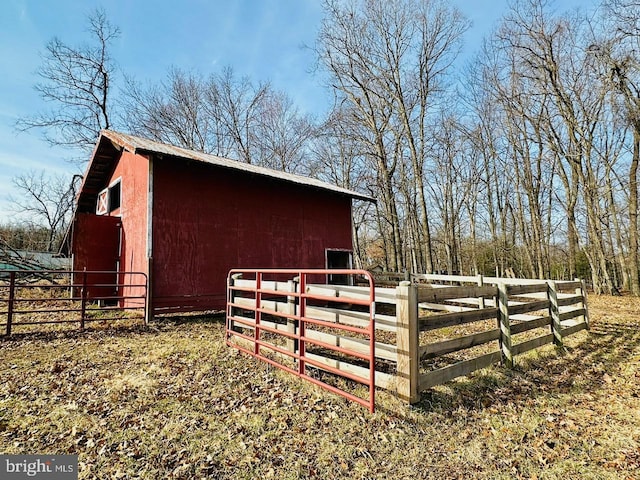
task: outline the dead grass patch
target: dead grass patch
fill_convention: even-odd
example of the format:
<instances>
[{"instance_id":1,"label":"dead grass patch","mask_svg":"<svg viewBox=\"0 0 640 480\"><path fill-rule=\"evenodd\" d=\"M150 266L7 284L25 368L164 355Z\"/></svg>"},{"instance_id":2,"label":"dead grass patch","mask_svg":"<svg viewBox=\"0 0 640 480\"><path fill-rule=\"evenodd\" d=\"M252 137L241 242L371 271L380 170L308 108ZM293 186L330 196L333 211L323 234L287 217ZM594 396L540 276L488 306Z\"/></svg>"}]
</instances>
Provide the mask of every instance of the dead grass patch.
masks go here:
<instances>
[{"instance_id":1,"label":"dead grass patch","mask_svg":"<svg viewBox=\"0 0 640 480\"><path fill-rule=\"evenodd\" d=\"M223 339L224 324L220 318L195 318L177 322L165 319L146 328L134 325L77 332L25 335L0 341L0 450L4 453L67 453L80 455L80 478L279 478L294 478L575 479L638 479L640 468L640 304L640 300L629 297L594 297L590 298L592 329L568 338L564 351L548 346L517 358L516 369L491 368L426 391L420 403L409 408L389 394L378 393L378 411L371 416L365 409L225 347Z\"/></svg>"}]
</instances>

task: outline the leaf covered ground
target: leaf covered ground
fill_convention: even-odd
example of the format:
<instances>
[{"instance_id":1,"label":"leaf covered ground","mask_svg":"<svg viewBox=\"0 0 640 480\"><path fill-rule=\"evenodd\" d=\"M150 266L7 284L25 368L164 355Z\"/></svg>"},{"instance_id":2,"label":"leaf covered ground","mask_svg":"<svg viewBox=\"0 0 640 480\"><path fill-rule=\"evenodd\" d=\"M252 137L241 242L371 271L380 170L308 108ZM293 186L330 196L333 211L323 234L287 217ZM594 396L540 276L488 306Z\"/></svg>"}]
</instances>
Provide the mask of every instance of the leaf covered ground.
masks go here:
<instances>
[{"instance_id":1,"label":"leaf covered ground","mask_svg":"<svg viewBox=\"0 0 640 480\"><path fill-rule=\"evenodd\" d=\"M590 297L592 329L568 338L564 351L548 346L518 358L515 370L493 367L427 391L419 404L409 408L391 395L379 392L376 414L227 348L223 340L223 318L191 318L157 321L147 328L133 325L79 332L18 335L0 341L0 452L7 454L78 454L81 478L235 478L315 478L554 479L640 479L640 300L629 297Z\"/></svg>"}]
</instances>

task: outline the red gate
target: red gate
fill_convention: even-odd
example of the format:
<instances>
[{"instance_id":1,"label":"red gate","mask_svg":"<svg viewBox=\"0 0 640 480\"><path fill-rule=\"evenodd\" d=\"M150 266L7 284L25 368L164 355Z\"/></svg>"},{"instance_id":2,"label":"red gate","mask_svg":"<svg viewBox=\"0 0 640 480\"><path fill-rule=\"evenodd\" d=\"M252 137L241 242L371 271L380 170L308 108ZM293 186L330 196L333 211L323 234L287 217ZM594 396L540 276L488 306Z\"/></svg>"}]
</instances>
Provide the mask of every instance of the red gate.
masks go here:
<instances>
[{"instance_id":1,"label":"red gate","mask_svg":"<svg viewBox=\"0 0 640 480\"><path fill-rule=\"evenodd\" d=\"M226 343L231 346L369 408L372 413L375 407L375 283L370 273L364 270L232 269L228 277ZM339 378L348 379L368 387L367 399L347 391L340 385L330 384L317 374L319 370L331 373ZM337 276L349 285L328 285L326 280ZM360 283L368 282L368 286L355 286L356 281Z\"/></svg>"}]
</instances>

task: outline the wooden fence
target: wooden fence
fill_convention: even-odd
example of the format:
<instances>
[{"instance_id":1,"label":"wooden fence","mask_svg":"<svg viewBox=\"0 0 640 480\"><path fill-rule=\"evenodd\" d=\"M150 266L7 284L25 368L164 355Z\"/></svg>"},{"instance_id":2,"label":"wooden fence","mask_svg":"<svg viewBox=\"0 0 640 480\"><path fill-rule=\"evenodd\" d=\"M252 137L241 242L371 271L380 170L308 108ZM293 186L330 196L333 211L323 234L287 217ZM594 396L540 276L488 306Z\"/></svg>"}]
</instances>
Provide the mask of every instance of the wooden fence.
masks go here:
<instances>
[{"instance_id":1,"label":"wooden fence","mask_svg":"<svg viewBox=\"0 0 640 480\"><path fill-rule=\"evenodd\" d=\"M437 275L411 275L408 281L403 275L376 283L375 294L375 386L397 393L400 398L412 403L418 402L421 391L500 362L512 368L515 356L547 344L562 345L564 338L589 327L586 291L583 281L556 281ZM334 305L320 305L305 309L307 318L360 327L367 326L369 315ZM367 287L308 284L305 288L307 292L321 292L326 297L338 297L366 295ZM368 348L362 339L345 335L334 335L319 331L311 333L324 342L353 349ZM365 377L369 375L367 367L328 357L322 360L333 367ZM293 280L290 287L294 293L299 286ZM282 306L295 309L295 305ZM391 287L394 280L400 283Z\"/></svg>"},{"instance_id":2,"label":"wooden fence","mask_svg":"<svg viewBox=\"0 0 640 480\"><path fill-rule=\"evenodd\" d=\"M398 316L398 326L407 325L410 337L420 339L416 350L410 349L404 362L411 366L402 376L409 376L408 389L398 393L412 402L418 400L421 391L499 362L510 368L514 365L514 357L549 343L561 346L564 338L589 327L586 289L583 281L554 281L436 275L413 275L411 282L402 282L397 289L409 298L408 312Z\"/></svg>"}]
</instances>

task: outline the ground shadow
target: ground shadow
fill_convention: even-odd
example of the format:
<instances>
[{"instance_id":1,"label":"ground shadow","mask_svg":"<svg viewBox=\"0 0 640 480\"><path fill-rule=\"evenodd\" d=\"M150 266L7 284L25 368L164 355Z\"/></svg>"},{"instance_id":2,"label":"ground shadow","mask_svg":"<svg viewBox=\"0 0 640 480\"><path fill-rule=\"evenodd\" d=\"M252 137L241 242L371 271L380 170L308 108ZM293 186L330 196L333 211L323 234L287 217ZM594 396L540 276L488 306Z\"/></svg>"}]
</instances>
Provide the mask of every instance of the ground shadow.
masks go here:
<instances>
[{"instance_id":1,"label":"ground shadow","mask_svg":"<svg viewBox=\"0 0 640 480\"><path fill-rule=\"evenodd\" d=\"M599 322L588 331L567 340L564 348L547 348L535 356L527 355L516 357L516 365L514 369L508 369L500 365L480 371L469 377L463 377L445 384L445 388L433 388L422 393L420 402L411 407L426 412L452 412L462 407L469 410L481 410L497 403L527 399L540 395L549 395L582 392L596 393L606 382L605 374L613 378L620 366L638 354L634 351L640 346L640 325L611 322Z\"/></svg>"}]
</instances>

